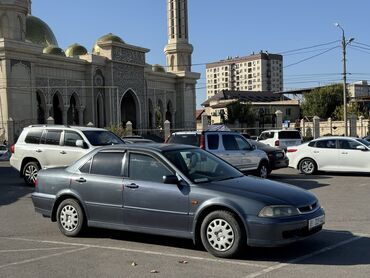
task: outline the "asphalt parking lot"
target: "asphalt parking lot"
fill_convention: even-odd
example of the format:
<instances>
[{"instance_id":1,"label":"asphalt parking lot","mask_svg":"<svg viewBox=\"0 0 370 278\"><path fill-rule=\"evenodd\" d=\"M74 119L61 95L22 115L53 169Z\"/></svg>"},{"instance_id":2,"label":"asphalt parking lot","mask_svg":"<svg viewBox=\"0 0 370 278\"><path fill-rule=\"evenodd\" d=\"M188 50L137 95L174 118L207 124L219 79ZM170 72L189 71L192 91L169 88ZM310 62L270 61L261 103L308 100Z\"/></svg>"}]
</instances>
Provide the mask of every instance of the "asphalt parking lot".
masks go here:
<instances>
[{"instance_id":1,"label":"asphalt parking lot","mask_svg":"<svg viewBox=\"0 0 370 278\"><path fill-rule=\"evenodd\" d=\"M91 229L81 238L67 238L60 233L56 224L34 212L30 196L33 189L24 185L17 173L10 168L8 162L0 162L0 277L190 277L358 277L370 277L370 175L324 173L312 176L302 176L292 169L286 169L273 172L271 179L296 185L315 193L326 210L326 225L322 232L306 240L282 248L245 248L244 254L238 259L228 260L215 258L202 249L193 246L192 241L156 236L98 229Z\"/></svg>"}]
</instances>

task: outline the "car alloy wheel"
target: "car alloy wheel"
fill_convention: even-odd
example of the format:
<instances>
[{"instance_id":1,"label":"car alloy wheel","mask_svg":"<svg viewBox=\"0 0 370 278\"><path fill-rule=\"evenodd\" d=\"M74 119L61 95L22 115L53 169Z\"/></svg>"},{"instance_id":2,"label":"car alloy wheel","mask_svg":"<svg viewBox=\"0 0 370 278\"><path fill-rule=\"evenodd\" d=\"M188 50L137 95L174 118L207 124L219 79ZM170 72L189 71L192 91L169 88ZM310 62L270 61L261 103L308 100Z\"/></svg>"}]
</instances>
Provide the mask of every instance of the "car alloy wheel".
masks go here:
<instances>
[{"instance_id":1,"label":"car alloy wheel","mask_svg":"<svg viewBox=\"0 0 370 278\"><path fill-rule=\"evenodd\" d=\"M306 158L308 159L303 159L300 163L300 164L299 168L302 173L308 175L313 174L316 170L316 166L315 162L311 159Z\"/></svg>"},{"instance_id":2,"label":"car alloy wheel","mask_svg":"<svg viewBox=\"0 0 370 278\"><path fill-rule=\"evenodd\" d=\"M34 185L37 177L37 174L40 168L36 162L30 162L26 164L24 168L23 174L25 182L29 185Z\"/></svg>"},{"instance_id":3,"label":"car alloy wheel","mask_svg":"<svg viewBox=\"0 0 370 278\"><path fill-rule=\"evenodd\" d=\"M201 227L201 239L203 244L207 251L214 255L218 257L226 257L224 258L232 257L239 253L242 245L241 243L243 238L241 229L235 217L231 212L225 211L215 211L207 215L203 221Z\"/></svg>"},{"instance_id":4,"label":"car alloy wheel","mask_svg":"<svg viewBox=\"0 0 370 278\"><path fill-rule=\"evenodd\" d=\"M66 199L58 206L57 213L57 220L58 226L60 230L64 235L73 237L78 235L81 231L84 225L84 215L82 210L80 206L76 200L72 199Z\"/></svg>"}]
</instances>

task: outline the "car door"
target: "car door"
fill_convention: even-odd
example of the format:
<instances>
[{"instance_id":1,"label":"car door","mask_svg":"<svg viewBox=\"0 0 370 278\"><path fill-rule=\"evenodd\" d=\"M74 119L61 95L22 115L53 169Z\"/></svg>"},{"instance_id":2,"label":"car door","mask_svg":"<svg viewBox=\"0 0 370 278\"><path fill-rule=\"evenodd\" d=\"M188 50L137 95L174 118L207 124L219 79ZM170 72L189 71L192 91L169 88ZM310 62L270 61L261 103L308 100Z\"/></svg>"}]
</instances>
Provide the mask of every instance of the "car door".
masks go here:
<instances>
[{"instance_id":1,"label":"car door","mask_svg":"<svg viewBox=\"0 0 370 278\"><path fill-rule=\"evenodd\" d=\"M79 147L76 146L76 141L79 140L83 140L83 139L80 134L74 131L69 130L65 130L63 133L62 140L62 146L60 146L59 155L60 164L67 166L71 165L72 164L77 160L80 158L90 150Z\"/></svg>"},{"instance_id":2,"label":"car door","mask_svg":"<svg viewBox=\"0 0 370 278\"><path fill-rule=\"evenodd\" d=\"M320 140L316 142L315 146L312 149L312 154L314 158L318 165L318 169L320 170L329 171L333 171L337 170L340 163L339 162L339 151L336 146L336 139L323 139L325 140Z\"/></svg>"},{"instance_id":3,"label":"car door","mask_svg":"<svg viewBox=\"0 0 370 278\"><path fill-rule=\"evenodd\" d=\"M145 227L156 229L183 231L189 231L190 227L189 222L189 193L190 187L186 185L167 184L163 183L163 176L176 174L157 157L149 154L137 152L130 152L127 160L127 167L125 167L126 177L124 181L124 210L123 221L125 225Z\"/></svg>"},{"instance_id":4,"label":"car door","mask_svg":"<svg viewBox=\"0 0 370 278\"><path fill-rule=\"evenodd\" d=\"M123 185L123 161L125 153L122 151L101 151L83 165L71 178L71 190L77 193L85 204L89 221L94 221L99 223L122 224L123 196L122 197Z\"/></svg>"},{"instance_id":5,"label":"car door","mask_svg":"<svg viewBox=\"0 0 370 278\"><path fill-rule=\"evenodd\" d=\"M346 171L365 171L370 172L370 152L357 149L358 146L364 146L360 142L350 139L338 139L339 155L339 166L341 170Z\"/></svg>"},{"instance_id":6,"label":"car door","mask_svg":"<svg viewBox=\"0 0 370 278\"><path fill-rule=\"evenodd\" d=\"M249 169L257 169L258 166L261 158L258 156L257 152L261 152L259 150L255 150L251 145L244 137L239 135L235 135L236 140L242 155L241 160L242 167L246 167Z\"/></svg>"},{"instance_id":7,"label":"car door","mask_svg":"<svg viewBox=\"0 0 370 278\"><path fill-rule=\"evenodd\" d=\"M223 148L224 150L220 152L219 156L237 168L242 171L247 170L249 170L250 166L251 162L250 158L245 155L243 150L240 149L237 138L235 134L223 134L221 135Z\"/></svg>"},{"instance_id":8,"label":"car door","mask_svg":"<svg viewBox=\"0 0 370 278\"><path fill-rule=\"evenodd\" d=\"M35 151L39 153L39 155L41 164L43 168L51 168L55 167L64 166L60 158L61 157L60 150L61 139L62 129L45 129L42 135L39 148Z\"/></svg>"}]
</instances>

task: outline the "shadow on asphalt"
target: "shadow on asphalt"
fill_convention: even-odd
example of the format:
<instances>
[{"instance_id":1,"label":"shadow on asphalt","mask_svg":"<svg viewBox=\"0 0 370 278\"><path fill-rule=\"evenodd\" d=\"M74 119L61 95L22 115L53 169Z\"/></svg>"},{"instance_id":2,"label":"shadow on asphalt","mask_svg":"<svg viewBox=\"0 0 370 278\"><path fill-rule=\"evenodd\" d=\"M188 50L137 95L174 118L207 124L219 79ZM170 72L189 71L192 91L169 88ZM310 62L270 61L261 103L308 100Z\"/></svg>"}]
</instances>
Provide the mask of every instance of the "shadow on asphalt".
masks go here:
<instances>
[{"instance_id":1,"label":"shadow on asphalt","mask_svg":"<svg viewBox=\"0 0 370 278\"><path fill-rule=\"evenodd\" d=\"M359 238L350 232L346 231L323 230L323 231L309 238L283 247L271 248L264 248L246 247L238 258L233 259L236 261L261 262L271 262L295 264L334 265L370 265L370 257L368 253L370 249L370 238L365 237ZM160 236L128 232L117 231L93 228L84 233L84 238L108 238L119 241L127 241L146 244L167 246L177 248L188 250L201 250L205 256L210 256L202 246L194 246L191 240Z\"/></svg>"},{"instance_id":2,"label":"shadow on asphalt","mask_svg":"<svg viewBox=\"0 0 370 278\"><path fill-rule=\"evenodd\" d=\"M301 174L276 174L272 173L269 177L269 179L280 182L282 182L294 185L304 189L309 190L322 187L328 186L331 184L322 182L323 181L333 178L331 176L323 175L314 175L310 176Z\"/></svg>"},{"instance_id":3,"label":"shadow on asphalt","mask_svg":"<svg viewBox=\"0 0 370 278\"><path fill-rule=\"evenodd\" d=\"M0 162L0 206L8 205L15 202L21 198L33 192L34 188L28 186L24 183L23 179L19 177L19 173L15 170L10 167L9 162Z\"/></svg>"}]
</instances>

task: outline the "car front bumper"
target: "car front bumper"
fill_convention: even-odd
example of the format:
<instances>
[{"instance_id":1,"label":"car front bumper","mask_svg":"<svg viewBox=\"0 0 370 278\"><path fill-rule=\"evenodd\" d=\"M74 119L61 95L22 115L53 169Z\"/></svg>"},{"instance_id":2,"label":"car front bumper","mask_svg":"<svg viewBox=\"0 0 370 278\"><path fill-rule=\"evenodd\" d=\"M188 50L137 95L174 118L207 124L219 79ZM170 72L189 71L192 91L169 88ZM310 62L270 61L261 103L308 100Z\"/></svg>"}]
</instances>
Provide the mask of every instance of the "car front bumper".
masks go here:
<instances>
[{"instance_id":1,"label":"car front bumper","mask_svg":"<svg viewBox=\"0 0 370 278\"><path fill-rule=\"evenodd\" d=\"M248 246L265 247L274 247L281 246L304 239L322 230L324 223L309 230L309 220L322 216L326 216L323 208L319 208L314 212L297 216L281 218L263 218L255 216L248 216L246 220L248 232L247 241Z\"/></svg>"}]
</instances>

